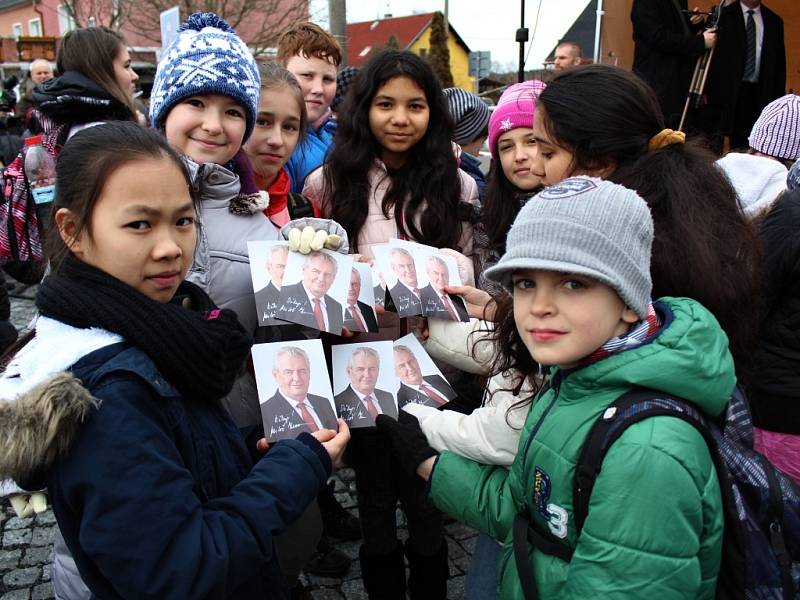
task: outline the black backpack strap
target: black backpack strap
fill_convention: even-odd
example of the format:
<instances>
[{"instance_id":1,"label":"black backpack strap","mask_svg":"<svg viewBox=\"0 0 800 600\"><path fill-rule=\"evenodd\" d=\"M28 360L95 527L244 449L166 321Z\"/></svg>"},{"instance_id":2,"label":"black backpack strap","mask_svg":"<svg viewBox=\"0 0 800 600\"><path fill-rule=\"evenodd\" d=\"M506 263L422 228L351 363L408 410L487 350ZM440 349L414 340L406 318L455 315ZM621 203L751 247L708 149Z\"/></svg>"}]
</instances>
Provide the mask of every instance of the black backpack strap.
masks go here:
<instances>
[{"instance_id":1,"label":"black backpack strap","mask_svg":"<svg viewBox=\"0 0 800 600\"><path fill-rule=\"evenodd\" d=\"M313 205L310 200L300 194L293 192L289 192L287 199L287 207L291 220L302 218L314 217Z\"/></svg>"},{"instance_id":2,"label":"black backpack strap","mask_svg":"<svg viewBox=\"0 0 800 600\"><path fill-rule=\"evenodd\" d=\"M528 532L533 529L529 524L527 510L523 509L515 515L512 532L513 536L513 549L515 561L523 593L526 600L537 600L539 597L536 588L535 580L531 564L528 558Z\"/></svg>"},{"instance_id":3,"label":"black backpack strap","mask_svg":"<svg viewBox=\"0 0 800 600\"><path fill-rule=\"evenodd\" d=\"M689 402L658 391L642 388L636 388L619 397L610 404L588 433L577 462L573 492L573 521L579 536L587 516L591 493L606 454L613 443L633 424L655 416L668 416L681 419L695 427L704 438L710 449L716 448L716 442L703 417L695 407ZM712 459L717 467L721 464L716 452L712 452Z\"/></svg>"},{"instance_id":4,"label":"black backpack strap","mask_svg":"<svg viewBox=\"0 0 800 600\"><path fill-rule=\"evenodd\" d=\"M758 455L766 476L769 489L770 502L769 511L769 533L770 543L776 556L781 575L781 582L783 590L783 598L787 599L796 597L795 583L792 574L792 558L786 546L783 529L783 522L784 510L782 490L780 484L771 464L763 456Z\"/></svg>"}]
</instances>

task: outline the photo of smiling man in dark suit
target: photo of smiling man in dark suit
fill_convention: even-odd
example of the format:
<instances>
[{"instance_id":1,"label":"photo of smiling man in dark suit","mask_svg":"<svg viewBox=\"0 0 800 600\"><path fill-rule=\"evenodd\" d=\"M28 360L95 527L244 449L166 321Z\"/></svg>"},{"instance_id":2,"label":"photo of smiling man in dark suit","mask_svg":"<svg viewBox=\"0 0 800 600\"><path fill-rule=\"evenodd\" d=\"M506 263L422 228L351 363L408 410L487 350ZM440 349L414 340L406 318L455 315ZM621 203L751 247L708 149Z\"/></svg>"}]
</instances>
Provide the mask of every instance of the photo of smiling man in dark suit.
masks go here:
<instances>
[{"instance_id":1,"label":"photo of smiling man in dark suit","mask_svg":"<svg viewBox=\"0 0 800 600\"><path fill-rule=\"evenodd\" d=\"M328 398L308 393L311 377L311 369L309 357L303 349L295 346L284 346L275 353L272 375L278 387L273 396L261 404L262 417L264 424L265 438L269 441L295 437L303 431L312 432L322 429L338 430L336 415Z\"/></svg>"},{"instance_id":2,"label":"photo of smiling man in dark suit","mask_svg":"<svg viewBox=\"0 0 800 600\"><path fill-rule=\"evenodd\" d=\"M355 348L349 357L346 372L349 383L346 388L334 397L335 404L338 415L347 422L349 426L354 428L374 426L376 417L380 414L385 414L397 419L397 410L395 398L390 392L375 388L380 372L380 358L378 352L371 347L361 346Z\"/></svg>"},{"instance_id":3,"label":"photo of smiling man in dark suit","mask_svg":"<svg viewBox=\"0 0 800 600\"><path fill-rule=\"evenodd\" d=\"M423 375L419 362L414 353L407 345L394 345L394 358L395 372L401 383L397 396L399 409L409 402L438 408L453 399L457 395L444 378L439 374Z\"/></svg>"},{"instance_id":4,"label":"photo of smiling man in dark suit","mask_svg":"<svg viewBox=\"0 0 800 600\"><path fill-rule=\"evenodd\" d=\"M302 265L302 280L294 284L282 286L280 298L281 307L275 315L279 318L323 331L340 335L343 324L343 309L341 304L328 293L335 280L338 269L338 264L335 258L330 254L321 251L309 253Z\"/></svg>"}]
</instances>

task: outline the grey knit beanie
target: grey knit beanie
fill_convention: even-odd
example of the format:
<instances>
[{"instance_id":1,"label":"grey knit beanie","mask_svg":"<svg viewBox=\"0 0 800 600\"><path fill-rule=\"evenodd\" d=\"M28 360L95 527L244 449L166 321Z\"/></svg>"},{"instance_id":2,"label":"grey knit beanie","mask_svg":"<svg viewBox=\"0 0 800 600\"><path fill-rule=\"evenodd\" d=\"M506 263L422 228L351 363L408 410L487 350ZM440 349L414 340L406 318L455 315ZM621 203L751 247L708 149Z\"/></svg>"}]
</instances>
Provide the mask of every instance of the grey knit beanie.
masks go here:
<instances>
[{"instance_id":1,"label":"grey knit beanie","mask_svg":"<svg viewBox=\"0 0 800 600\"><path fill-rule=\"evenodd\" d=\"M459 88L445 88L443 93L447 102L453 125L453 141L459 144L467 144L473 142L483 130L487 130L490 117L490 112L487 104L474 94Z\"/></svg>"},{"instance_id":2,"label":"grey knit beanie","mask_svg":"<svg viewBox=\"0 0 800 600\"><path fill-rule=\"evenodd\" d=\"M486 271L484 276L511 289L511 277L514 272L523 269L536 269L583 275L606 284L617 292L626 305L645 319L652 289L650 270L651 249L653 238L653 223L649 208L638 194L617 184L595 178L581 176L567 179L542 191L526 203L513 223L506 241L506 252L497 264Z\"/></svg>"}]
</instances>

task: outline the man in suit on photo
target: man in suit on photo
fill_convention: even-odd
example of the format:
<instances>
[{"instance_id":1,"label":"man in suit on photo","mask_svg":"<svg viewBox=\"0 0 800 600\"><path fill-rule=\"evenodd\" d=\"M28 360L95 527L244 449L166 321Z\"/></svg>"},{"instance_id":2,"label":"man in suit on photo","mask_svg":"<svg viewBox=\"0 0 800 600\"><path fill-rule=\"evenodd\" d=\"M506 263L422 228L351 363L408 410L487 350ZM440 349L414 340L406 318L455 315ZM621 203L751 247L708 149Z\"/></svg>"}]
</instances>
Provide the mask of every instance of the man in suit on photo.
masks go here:
<instances>
[{"instance_id":1,"label":"man in suit on photo","mask_svg":"<svg viewBox=\"0 0 800 600\"><path fill-rule=\"evenodd\" d=\"M758 0L735 0L722 8L718 28L718 38L705 89L707 104L699 109L697 116L697 127L713 138L717 151L722 149L722 135L730 135L730 149L749 148L748 138L754 123L766 105L786 93L786 55L783 19Z\"/></svg>"},{"instance_id":2,"label":"man in suit on photo","mask_svg":"<svg viewBox=\"0 0 800 600\"><path fill-rule=\"evenodd\" d=\"M265 287L255 293L255 302L259 317L260 326L284 323L273 318L279 307L280 292L288 255L288 245L280 244L271 247L266 265L266 269L270 276L270 281Z\"/></svg>"},{"instance_id":3,"label":"man in suit on photo","mask_svg":"<svg viewBox=\"0 0 800 600\"><path fill-rule=\"evenodd\" d=\"M422 304L418 287L416 270L413 258L407 250L402 248L393 248L390 253L391 268L398 278L397 283L390 290L391 298L399 316L406 317L422 314Z\"/></svg>"},{"instance_id":4,"label":"man in suit on photo","mask_svg":"<svg viewBox=\"0 0 800 600\"><path fill-rule=\"evenodd\" d=\"M337 419L330 402L327 398L308 393L311 374L310 362L307 354L303 349L293 346L286 346L279 349L275 355L272 376L278 384L275 394L261 405L266 440L271 441L288 437L293 438L303 431L313 432L322 429L338 430Z\"/></svg>"},{"instance_id":5,"label":"man in suit on photo","mask_svg":"<svg viewBox=\"0 0 800 600\"><path fill-rule=\"evenodd\" d=\"M284 286L281 291L281 306L277 313L279 318L331 333L340 335L343 324L343 312L342 305L327 294L335 279L338 267L336 260L330 255L323 252L311 252L307 257L302 267L302 280L296 284Z\"/></svg>"},{"instance_id":6,"label":"man in suit on photo","mask_svg":"<svg viewBox=\"0 0 800 600\"><path fill-rule=\"evenodd\" d=\"M410 348L404 345L395 345L394 353L395 372L401 383L397 396L399 409L410 402L438 408L456 397L456 394L443 377L437 374L423 376L418 360Z\"/></svg>"},{"instance_id":7,"label":"man in suit on photo","mask_svg":"<svg viewBox=\"0 0 800 600\"><path fill-rule=\"evenodd\" d=\"M380 359L377 351L368 347L358 347L353 351L348 360L347 373L350 383L345 389L334 397L337 412L339 416L347 422L350 427L365 427L374 426L376 417L380 414L385 414L397 419L397 410L394 396L389 392L375 388L380 370Z\"/></svg>"},{"instance_id":8,"label":"man in suit on photo","mask_svg":"<svg viewBox=\"0 0 800 600\"><path fill-rule=\"evenodd\" d=\"M356 268L352 268L345 311L344 324L351 332L363 332L378 333L378 326L375 311L368 304L358 300L361 290L361 276L359 272Z\"/></svg>"},{"instance_id":9,"label":"man in suit on photo","mask_svg":"<svg viewBox=\"0 0 800 600\"><path fill-rule=\"evenodd\" d=\"M437 256L433 255L428 258L426 265L426 272L430 282L420 293L424 317L435 318L465 322L469 321L469 316L461 298L446 293L445 287L449 285L449 272L445 261Z\"/></svg>"}]
</instances>

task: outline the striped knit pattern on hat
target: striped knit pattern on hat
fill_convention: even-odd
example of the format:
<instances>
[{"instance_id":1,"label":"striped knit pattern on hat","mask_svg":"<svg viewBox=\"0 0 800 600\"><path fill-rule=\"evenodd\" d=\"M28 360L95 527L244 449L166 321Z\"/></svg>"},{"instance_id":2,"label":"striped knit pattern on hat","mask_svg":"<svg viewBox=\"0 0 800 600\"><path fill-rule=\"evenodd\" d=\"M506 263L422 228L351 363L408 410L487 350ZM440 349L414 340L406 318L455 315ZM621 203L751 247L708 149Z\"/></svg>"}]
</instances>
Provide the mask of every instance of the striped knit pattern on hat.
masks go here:
<instances>
[{"instance_id":1,"label":"striped knit pattern on hat","mask_svg":"<svg viewBox=\"0 0 800 600\"><path fill-rule=\"evenodd\" d=\"M538 80L533 80L511 85L501 96L489 122L489 149L493 158L497 159L497 142L500 136L509 131L518 128L533 128L534 114L538 96L545 89L546 84Z\"/></svg>"},{"instance_id":2,"label":"striped knit pattern on hat","mask_svg":"<svg viewBox=\"0 0 800 600\"><path fill-rule=\"evenodd\" d=\"M231 97L243 106L246 116L245 142L249 137L255 124L260 92L260 78L255 60L245 44L225 21L213 13L195 13L181 26L175 39L159 61L151 95L150 115L153 128L163 128L165 119L173 106L181 101L194 96L216 94Z\"/></svg>"},{"instance_id":3,"label":"striped knit pattern on hat","mask_svg":"<svg viewBox=\"0 0 800 600\"><path fill-rule=\"evenodd\" d=\"M650 270L651 249L654 229L649 207L636 192L607 181L583 176L570 178L545 189L525 204L512 225L506 241L506 252L497 264L486 271L485 276L511 290L511 275L518 270L530 269L550 271L586 276L614 289L626 305L642 318L646 317L652 289Z\"/></svg>"},{"instance_id":4,"label":"striped knit pattern on hat","mask_svg":"<svg viewBox=\"0 0 800 600\"><path fill-rule=\"evenodd\" d=\"M800 159L798 159L790 168L787 175L787 189L790 190L800 189Z\"/></svg>"},{"instance_id":5,"label":"striped knit pattern on hat","mask_svg":"<svg viewBox=\"0 0 800 600\"><path fill-rule=\"evenodd\" d=\"M753 126L749 139L750 148L770 156L783 159L796 160L800 157L800 96L793 94L789 94L777 99L767 105Z\"/></svg>"},{"instance_id":6,"label":"striped knit pattern on hat","mask_svg":"<svg viewBox=\"0 0 800 600\"><path fill-rule=\"evenodd\" d=\"M459 144L467 144L473 142L487 128L490 117L489 107L477 96L460 88L444 88L443 93L447 101L450 115L454 126L452 140Z\"/></svg>"},{"instance_id":7,"label":"striped knit pattern on hat","mask_svg":"<svg viewBox=\"0 0 800 600\"><path fill-rule=\"evenodd\" d=\"M346 66L337 73L336 84L336 92L330 106L331 111L337 112L344 99L351 84L359 73L360 68L351 66Z\"/></svg>"}]
</instances>

